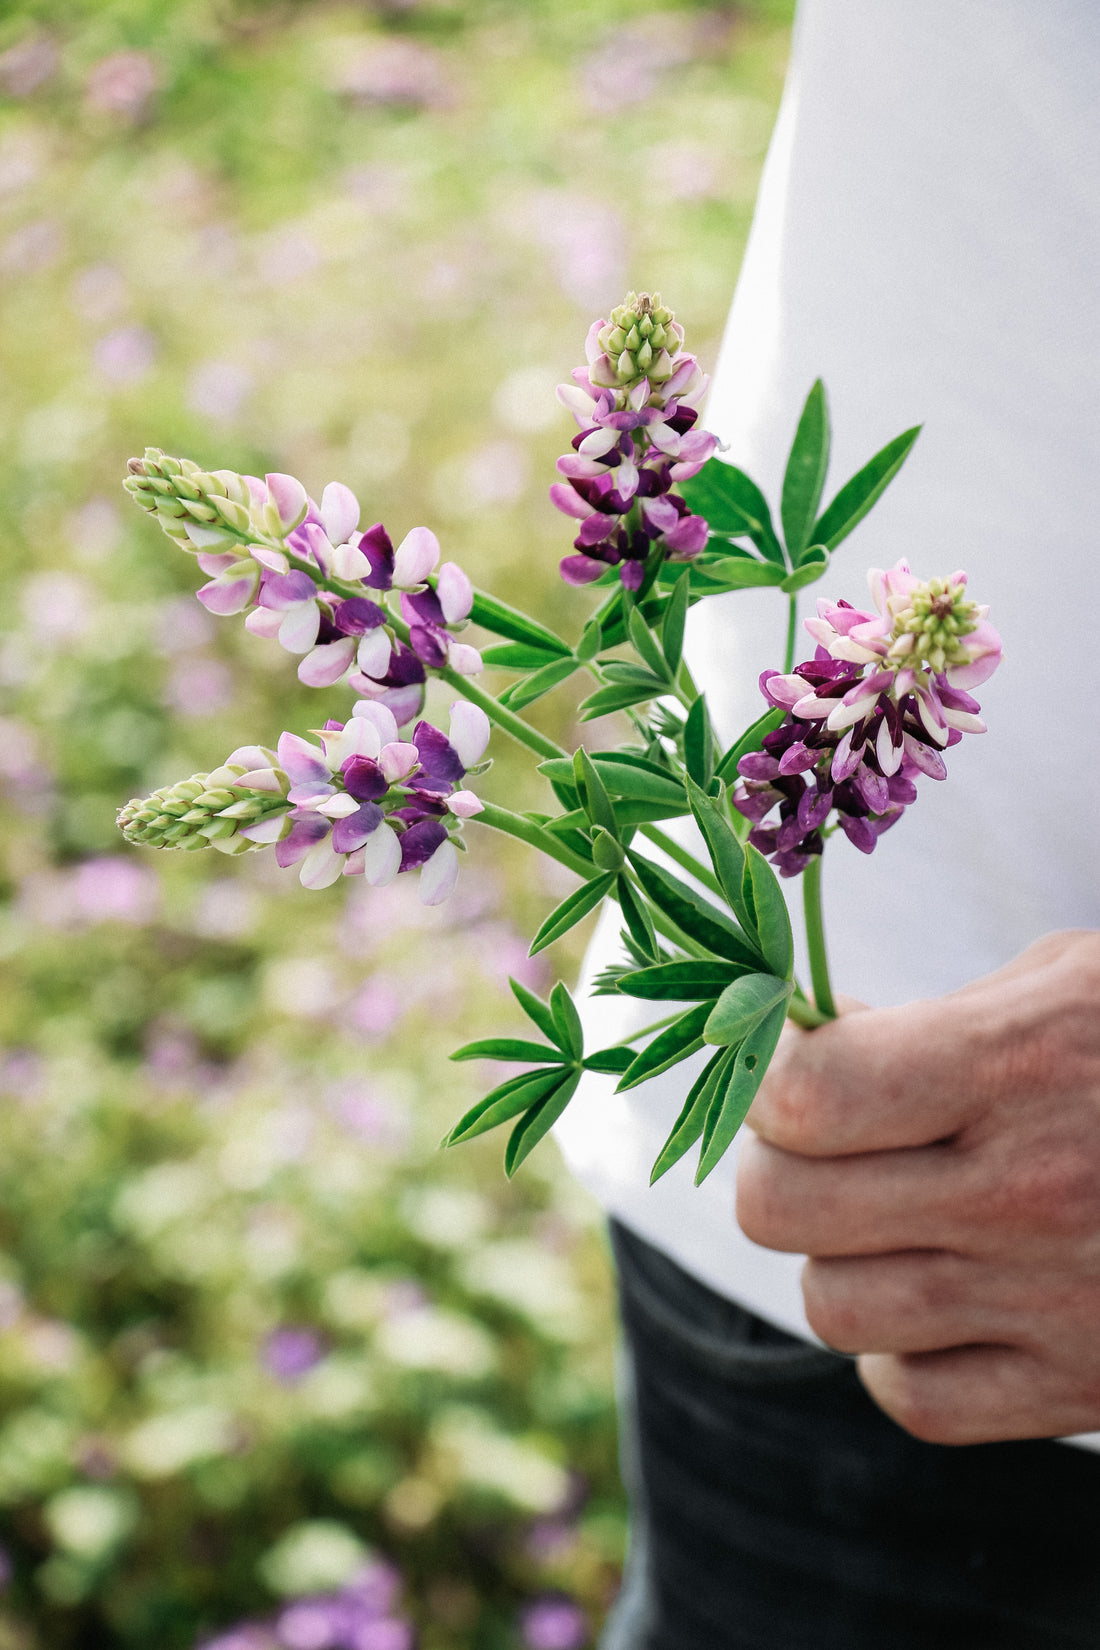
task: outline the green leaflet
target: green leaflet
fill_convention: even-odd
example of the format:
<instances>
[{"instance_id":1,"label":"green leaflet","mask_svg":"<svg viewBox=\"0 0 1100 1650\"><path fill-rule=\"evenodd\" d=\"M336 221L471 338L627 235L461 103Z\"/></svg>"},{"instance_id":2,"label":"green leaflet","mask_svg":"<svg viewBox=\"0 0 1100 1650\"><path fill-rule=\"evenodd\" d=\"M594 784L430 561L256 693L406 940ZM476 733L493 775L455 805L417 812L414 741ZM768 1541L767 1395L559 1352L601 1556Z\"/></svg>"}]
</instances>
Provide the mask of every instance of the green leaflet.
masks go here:
<instances>
[{"instance_id":1,"label":"green leaflet","mask_svg":"<svg viewBox=\"0 0 1100 1650\"><path fill-rule=\"evenodd\" d=\"M618 980L618 990L626 995L647 1000L691 1001L716 999L742 971L737 964L705 961L674 961L634 971Z\"/></svg>"},{"instance_id":2,"label":"green leaflet","mask_svg":"<svg viewBox=\"0 0 1100 1650\"><path fill-rule=\"evenodd\" d=\"M602 780L587 752L582 746L573 755L573 780L583 809L593 824L601 826L615 838L619 837L619 829L614 810Z\"/></svg>"},{"instance_id":3,"label":"green leaflet","mask_svg":"<svg viewBox=\"0 0 1100 1650\"><path fill-rule=\"evenodd\" d=\"M524 1012L550 1041L558 1042L558 1036L552 1012L548 1005L514 978L509 977L509 985L517 1001Z\"/></svg>"},{"instance_id":4,"label":"green leaflet","mask_svg":"<svg viewBox=\"0 0 1100 1650\"><path fill-rule=\"evenodd\" d=\"M853 529L872 507L903 464L922 427L918 425L904 432L886 445L852 478L839 491L813 527L812 540L832 551Z\"/></svg>"},{"instance_id":5,"label":"green leaflet","mask_svg":"<svg viewBox=\"0 0 1100 1650\"><path fill-rule=\"evenodd\" d=\"M567 988L562 982L558 982L551 991L550 1005L563 1048L578 1062L583 1057L583 1029L578 1012Z\"/></svg>"},{"instance_id":6,"label":"green leaflet","mask_svg":"<svg viewBox=\"0 0 1100 1650\"><path fill-rule=\"evenodd\" d=\"M733 1051L721 1048L708 1062L689 1092L683 1108L651 1171L650 1184L654 1183L675 1164L702 1134L707 1116L715 1094L735 1056Z\"/></svg>"},{"instance_id":7,"label":"green leaflet","mask_svg":"<svg viewBox=\"0 0 1100 1650\"><path fill-rule=\"evenodd\" d=\"M728 915L664 869L653 864L634 850L628 856L649 898L687 935L695 939L719 957L758 970L762 959L746 935L741 932Z\"/></svg>"},{"instance_id":8,"label":"green leaflet","mask_svg":"<svg viewBox=\"0 0 1100 1650\"><path fill-rule=\"evenodd\" d=\"M671 678L675 679L681 661L686 617L688 609L690 586L690 573L686 570L677 578L665 609L661 632L662 648Z\"/></svg>"},{"instance_id":9,"label":"green leaflet","mask_svg":"<svg viewBox=\"0 0 1100 1650\"><path fill-rule=\"evenodd\" d=\"M659 954L659 948L651 918L643 902L639 898L628 877L619 875L615 894L628 930L635 944L643 954L655 959Z\"/></svg>"},{"instance_id":10,"label":"green leaflet","mask_svg":"<svg viewBox=\"0 0 1100 1650\"><path fill-rule=\"evenodd\" d=\"M531 944L529 955L535 955L566 933L592 911L610 890L615 881L614 874L604 873L583 884L556 907L540 927Z\"/></svg>"},{"instance_id":11,"label":"green leaflet","mask_svg":"<svg viewBox=\"0 0 1100 1650\"><path fill-rule=\"evenodd\" d=\"M713 1007L713 1002L704 1002L690 1010L656 1036L636 1057L617 1086L616 1092L623 1092L659 1074L702 1047L702 1030Z\"/></svg>"},{"instance_id":12,"label":"green leaflet","mask_svg":"<svg viewBox=\"0 0 1100 1650\"><path fill-rule=\"evenodd\" d=\"M719 591L780 585L786 576L785 565L738 555L735 547L728 546L727 541L712 537L708 541L708 559L701 567L692 566L693 586L697 586L701 594Z\"/></svg>"},{"instance_id":13,"label":"green leaflet","mask_svg":"<svg viewBox=\"0 0 1100 1650\"><path fill-rule=\"evenodd\" d=\"M511 1178L524 1160L559 1118L575 1092L582 1073L578 1070L573 1072L542 1100L530 1108L514 1129L506 1147L504 1165L507 1176Z\"/></svg>"},{"instance_id":14,"label":"green leaflet","mask_svg":"<svg viewBox=\"0 0 1100 1650\"><path fill-rule=\"evenodd\" d=\"M598 1051L586 1057L582 1063L583 1069L604 1074L621 1074L632 1064L635 1057L634 1051L625 1047L612 1047L605 1050Z\"/></svg>"},{"instance_id":15,"label":"green leaflet","mask_svg":"<svg viewBox=\"0 0 1100 1650\"><path fill-rule=\"evenodd\" d=\"M781 582L780 589L789 595L819 580L827 569L829 562L829 553L822 545L813 545L804 552L796 569Z\"/></svg>"},{"instance_id":16,"label":"green leaflet","mask_svg":"<svg viewBox=\"0 0 1100 1650\"><path fill-rule=\"evenodd\" d=\"M661 803L683 807L685 799L684 787L675 776L644 758L617 752L591 753L590 759L608 794L614 798ZM555 784L564 784L575 788L572 761L564 758L554 758L539 764L538 771Z\"/></svg>"},{"instance_id":17,"label":"green leaflet","mask_svg":"<svg viewBox=\"0 0 1100 1650\"><path fill-rule=\"evenodd\" d=\"M525 671L534 671L558 662L561 657L559 653L524 643L505 642L480 649L483 661L488 667Z\"/></svg>"},{"instance_id":18,"label":"green leaflet","mask_svg":"<svg viewBox=\"0 0 1100 1650\"><path fill-rule=\"evenodd\" d=\"M786 713L780 708L772 708L757 719L725 753L717 767L716 774L721 780L733 783L737 777L737 764L743 756L763 748L763 740L766 734L779 727Z\"/></svg>"},{"instance_id":19,"label":"green leaflet","mask_svg":"<svg viewBox=\"0 0 1100 1650\"><path fill-rule=\"evenodd\" d=\"M668 669L664 655L654 635L635 606L631 611L628 623L629 636L632 644L639 656L658 678L668 681Z\"/></svg>"},{"instance_id":20,"label":"green leaflet","mask_svg":"<svg viewBox=\"0 0 1100 1650\"><path fill-rule=\"evenodd\" d=\"M478 1040L464 1045L450 1055L451 1061L464 1061L476 1059L490 1059L506 1061L527 1061L537 1063L560 1063L562 1050L558 1047L551 1047L516 1038L488 1038Z\"/></svg>"},{"instance_id":21,"label":"green leaflet","mask_svg":"<svg viewBox=\"0 0 1100 1650\"><path fill-rule=\"evenodd\" d=\"M789 914L779 881L767 860L751 844L745 843L745 873L742 886L746 901L754 915L754 925L765 961L772 972L784 979L790 978L793 967L793 941Z\"/></svg>"},{"instance_id":22,"label":"green leaflet","mask_svg":"<svg viewBox=\"0 0 1100 1650\"><path fill-rule=\"evenodd\" d=\"M702 834L723 893L744 929L751 930L752 924L743 896L744 852L742 845L717 804L696 785L689 782L688 795L693 814Z\"/></svg>"},{"instance_id":23,"label":"green leaflet","mask_svg":"<svg viewBox=\"0 0 1100 1650\"><path fill-rule=\"evenodd\" d=\"M782 485L781 516L788 554L793 568L799 565L801 554L808 544L823 488L829 459L830 433L828 410L822 381L818 379L811 389L803 408L789 455Z\"/></svg>"},{"instance_id":24,"label":"green leaflet","mask_svg":"<svg viewBox=\"0 0 1100 1650\"><path fill-rule=\"evenodd\" d=\"M713 741L708 713L704 696L700 694L693 702L687 716L684 729L684 745L685 765L692 780L704 789L710 782L713 772Z\"/></svg>"},{"instance_id":25,"label":"green leaflet","mask_svg":"<svg viewBox=\"0 0 1100 1650\"><path fill-rule=\"evenodd\" d=\"M587 662L596 656L603 645L603 636L601 624L594 618L588 621L584 627L581 637L574 651L577 658L583 662Z\"/></svg>"},{"instance_id":26,"label":"green leaflet","mask_svg":"<svg viewBox=\"0 0 1100 1650\"><path fill-rule=\"evenodd\" d=\"M560 1082L564 1065L553 1069L518 1075L495 1088L464 1115L444 1139L443 1144L449 1146L474 1137L513 1118L543 1097Z\"/></svg>"},{"instance_id":27,"label":"green leaflet","mask_svg":"<svg viewBox=\"0 0 1100 1650\"><path fill-rule=\"evenodd\" d=\"M740 1046L726 1080L716 1092L706 1121L699 1165L695 1180L697 1186L709 1175L731 1143L741 1125L767 1069L785 1021L786 1002L776 1006L754 1029Z\"/></svg>"},{"instance_id":28,"label":"green leaflet","mask_svg":"<svg viewBox=\"0 0 1100 1650\"><path fill-rule=\"evenodd\" d=\"M704 1041L719 1046L739 1045L762 1019L781 1003L785 1006L793 991L792 983L769 974L758 973L743 976L726 986L718 1000L704 1030Z\"/></svg>"},{"instance_id":29,"label":"green leaflet","mask_svg":"<svg viewBox=\"0 0 1100 1650\"><path fill-rule=\"evenodd\" d=\"M499 696L499 702L508 709L516 711L534 702L570 677L579 667L579 661L571 657L561 658L514 683Z\"/></svg>"},{"instance_id":30,"label":"green leaflet","mask_svg":"<svg viewBox=\"0 0 1100 1650\"><path fill-rule=\"evenodd\" d=\"M495 634L560 655L569 655L571 651L564 642L546 627L491 595L481 591L475 591L470 617L476 623Z\"/></svg>"},{"instance_id":31,"label":"green leaflet","mask_svg":"<svg viewBox=\"0 0 1100 1650\"><path fill-rule=\"evenodd\" d=\"M668 692L668 684L653 677L646 683L618 683L601 688L583 701L579 708L579 720L586 721L644 702Z\"/></svg>"},{"instance_id":32,"label":"green leaflet","mask_svg":"<svg viewBox=\"0 0 1100 1650\"><path fill-rule=\"evenodd\" d=\"M784 555L773 528L767 502L755 483L741 470L712 456L694 477L679 483L679 490L693 512L703 515L713 533L731 536L749 536L768 559L781 566L785 565Z\"/></svg>"}]
</instances>

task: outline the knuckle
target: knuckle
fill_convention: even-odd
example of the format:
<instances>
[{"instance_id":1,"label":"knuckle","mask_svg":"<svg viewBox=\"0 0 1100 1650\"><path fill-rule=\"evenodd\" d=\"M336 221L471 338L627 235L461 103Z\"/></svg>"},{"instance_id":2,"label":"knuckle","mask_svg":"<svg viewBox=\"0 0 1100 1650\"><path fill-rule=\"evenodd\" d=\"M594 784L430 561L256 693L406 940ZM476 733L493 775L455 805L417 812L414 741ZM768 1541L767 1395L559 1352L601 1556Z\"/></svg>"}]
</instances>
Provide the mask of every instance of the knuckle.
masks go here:
<instances>
[{"instance_id":1,"label":"knuckle","mask_svg":"<svg viewBox=\"0 0 1100 1650\"><path fill-rule=\"evenodd\" d=\"M762 1246L781 1248L788 1216L777 1152L761 1142L748 1136L742 1147L738 1164L736 1202L737 1221L747 1237Z\"/></svg>"},{"instance_id":2,"label":"knuckle","mask_svg":"<svg viewBox=\"0 0 1100 1650\"><path fill-rule=\"evenodd\" d=\"M802 1287L806 1316L811 1328L827 1345L838 1351L854 1353L866 1348L869 1343L864 1309L858 1295L837 1279L832 1269L811 1259L803 1269Z\"/></svg>"},{"instance_id":3,"label":"knuckle","mask_svg":"<svg viewBox=\"0 0 1100 1650\"><path fill-rule=\"evenodd\" d=\"M861 1371L865 1385L874 1401L910 1435L924 1443L951 1445L965 1442L968 1436L964 1414L959 1407L945 1401L938 1384L930 1382L919 1360L902 1355L875 1359L873 1372Z\"/></svg>"},{"instance_id":4,"label":"knuckle","mask_svg":"<svg viewBox=\"0 0 1100 1650\"><path fill-rule=\"evenodd\" d=\"M997 1223L1009 1230L1073 1241L1095 1235L1100 1228L1100 1163L1071 1145L1060 1145L1037 1149L1004 1180L993 1197L992 1212Z\"/></svg>"}]
</instances>

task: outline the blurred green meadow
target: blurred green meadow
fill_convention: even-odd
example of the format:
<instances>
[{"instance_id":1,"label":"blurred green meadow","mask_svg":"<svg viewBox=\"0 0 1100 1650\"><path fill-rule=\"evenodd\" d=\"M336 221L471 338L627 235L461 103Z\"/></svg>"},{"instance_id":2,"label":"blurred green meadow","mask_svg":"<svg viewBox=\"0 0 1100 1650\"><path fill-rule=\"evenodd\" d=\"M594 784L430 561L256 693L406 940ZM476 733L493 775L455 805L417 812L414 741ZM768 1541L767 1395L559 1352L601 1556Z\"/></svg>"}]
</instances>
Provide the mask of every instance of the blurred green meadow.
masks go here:
<instances>
[{"instance_id":1,"label":"blurred green meadow","mask_svg":"<svg viewBox=\"0 0 1100 1650\"><path fill-rule=\"evenodd\" d=\"M442 1155L437 1140L485 1086L486 1070L446 1063L458 1041L520 1028L507 974L541 990L577 967L583 935L528 961L526 940L572 879L474 827L456 896L436 910L418 904L415 880L306 893L270 856L156 855L123 847L113 817L125 799L340 711L348 694L300 687L290 656L195 603L196 569L121 492L126 457L151 443L213 467L346 481L397 539L424 521L477 583L576 634L591 601L556 578L571 535L545 494L574 426L552 390L582 358L587 325L632 287L661 290L706 365L714 363L786 62L789 0L726 6L651 0L379 0L375 5L225 0L11 0L0 12L0 1146L0 1650L410 1650L583 1650L613 1598L626 1535L612 1403L613 1305L600 1219L546 1143L509 1184L496 1136ZM542 781L496 737L485 795L537 807ZM575 738L567 692L531 712L555 737Z\"/></svg>"}]
</instances>

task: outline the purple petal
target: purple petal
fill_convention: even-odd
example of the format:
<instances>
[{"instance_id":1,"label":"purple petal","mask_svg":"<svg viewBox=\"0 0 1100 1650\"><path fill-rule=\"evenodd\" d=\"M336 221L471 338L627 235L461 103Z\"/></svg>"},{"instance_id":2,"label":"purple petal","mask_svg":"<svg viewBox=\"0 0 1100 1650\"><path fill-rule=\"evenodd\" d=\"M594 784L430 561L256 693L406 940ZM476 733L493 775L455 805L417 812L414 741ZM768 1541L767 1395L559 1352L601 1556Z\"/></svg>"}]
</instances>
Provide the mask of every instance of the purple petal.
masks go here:
<instances>
[{"instance_id":1,"label":"purple petal","mask_svg":"<svg viewBox=\"0 0 1100 1650\"><path fill-rule=\"evenodd\" d=\"M573 487L565 483L554 483L549 490L549 496L555 507L565 514L580 520L586 519L590 513L590 506Z\"/></svg>"},{"instance_id":2,"label":"purple petal","mask_svg":"<svg viewBox=\"0 0 1100 1650\"><path fill-rule=\"evenodd\" d=\"M315 813L295 821L289 834L275 845L275 856L277 864L282 868L288 868L304 858L329 832L330 822Z\"/></svg>"},{"instance_id":3,"label":"purple petal","mask_svg":"<svg viewBox=\"0 0 1100 1650\"><path fill-rule=\"evenodd\" d=\"M841 812L838 816L839 824L852 843L863 853L870 854L876 845L877 835L870 821Z\"/></svg>"},{"instance_id":4,"label":"purple petal","mask_svg":"<svg viewBox=\"0 0 1100 1650\"><path fill-rule=\"evenodd\" d=\"M336 604L333 613L333 622L337 629L349 636L362 635L376 628L385 622L386 615L382 607L365 597L354 597Z\"/></svg>"},{"instance_id":5,"label":"purple petal","mask_svg":"<svg viewBox=\"0 0 1100 1650\"><path fill-rule=\"evenodd\" d=\"M356 801L373 803L382 800L389 788L389 784L377 762L369 758L358 756L349 759L342 769L345 789Z\"/></svg>"},{"instance_id":6,"label":"purple petal","mask_svg":"<svg viewBox=\"0 0 1100 1650\"><path fill-rule=\"evenodd\" d=\"M770 781L779 775L782 770L782 764L763 752L750 752L739 760L738 773L743 778L758 781ZM801 771L797 769L788 771Z\"/></svg>"},{"instance_id":7,"label":"purple petal","mask_svg":"<svg viewBox=\"0 0 1100 1650\"><path fill-rule=\"evenodd\" d=\"M394 550L391 539L380 522L368 529L360 538L358 547L370 563L371 575L367 582L371 588L382 590L389 589L392 584L394 561Z\"/></svg>"},{"instance_id":8,"label":"purple petal","mask_svg":"<svg viewBox=\"0 0 1100 1650\"><path fill-rule=\"evenodd\" d=\"M872 813L882 814L889 805L889 790L887 780L865 764L861 764L852 777L852 782Z\"/></svg>"},{"instance_id":9,"label":"purple petal","mask_svg":"<svg viewBox=\"0 0 1100 1650\"><path fill-rule=\"evenodd\" d=\"M668 547L680 555L689 556L699 554L706 546L709 530L706 519L697 515L689 515L682 518L674 529L665 536Z\"/></svg>"},{"instance_id":10,"label":"purple petal","mask_svg":"<svg viewBox=\"0 0 1100 1650\"><path fill-rule=\"evenodd\" d=\"M420 721L414 730L413 741L418 751L421 765L420 776L435 784L455 783L464 776L465 770L457 751L444 734L426 721Z\"/></svg>"},{"instance_id":11,"label":"purple petal","mask_svg":"<svg viewBox=\"0 0 1100 1650\"><path fill-rule=\"evenodd\" d=\"M259 596L259 605L276 610L284 610L300 602L313 599L317 594L317 587L313 579L304 572L296 570L286 574L264 573Z\"/></svg>"},{"instance_id":12,"label":"purple petal","mask_svg":"<svg viewBox=\"0 0 1100 1650\"><path fill-rule=\"evenodd\" d=\"M561 559L560 572L564 581L573 586L583 586L591 583L600 578L607 569L607 564L582 554L578 554Z\"/></svg>"},{"instance_id":13,"label":"purple petal","mask_svg":"<svg viewBox=\"0 0 1100 1650\"><path fill-rule=\"evenodd\" d=\"M400 601L402 616L409 625L421 624L433 625L443 629L445 622L442 607L435 591L427 589L416 593L402 593Z\"/></svg>"},{"instance_id":14,"label":"purple petal","mask_svg":"<svg viewBox=\"0 0 1100 1650\"><path fill-rule=\"evenodd\" d=\"M620 579L624 587L630 590L638 590L644 578L644 565L641 561L634 559L625 560L620 566L619 571Z\"/></svg>"},{"instance_id":15,"label":"purple petal","mask_svg":"<svg viewBox=\"0 0 1100 1650\"><path fill-rule=\"evenodd\" d=\"M199 589L196 593L198 601L210 612L219 616L231 616L243 611L252 601L256 586L255 579L247 575L229 580L222 575Z\"/></svg>"},{"instance_id":16,"label":"purple petal","mask_svg":"<svg viewBox=\"0 0 1100 1650\"><path fill-rule=\"evenodd\" d=\"M446 839L448 834L444 825L433 819L426 819L410 827L400 838L401 856L401 872L413 869L425 864Z\"/></svg>"},{"instance_id":17,"label":"purple petal","mask_svg":"<svg viewBox=\"0 0 1100 1650\"><path fill-rule=\"evenodd\" d=\"M585 519L574 542L576 547L583 550L607 539L618 525L619 517L599 512L595 512Z\"/></svg>"},{"instance_id":18,"label":"purple petal","mask_svg":"<svg viewBox=\"0 0 1100 1650\"><path fill-rule=\"evenodd\" d=\"M813 767L821 753L811 748L801 741L797 741L788 747L778 764L778 773L787 776L804 772ZM745 776L756 778L772 778L774 774L751 773ZM739 773L746 773L740 762L738 768Z\"/></svg>"},{"instance_id":19,"label":"purple petal","mask_svg":"<svg viewBox=\"0 0 1100 1650\"><path fill-rule=\"evenodd\" d=\"M383 813L376 801L364 801L356 813L337 820L333 828L332 839L333 849L339 853L350 853L362 846L382 821Z\"/></svg>"},{"instance_id":20,"label":"purple petal","mask_svg":"<svg viewBox=\"0 0 1100 1650\"><path fill-rule=\"evenodd\" d=\"M430 668L440 669L446 665L448 656L446 641L441 639L441 634L436 628L424 625L414 624L410 630L410 644L420 660Z\"/></svg>"}]
</instances>

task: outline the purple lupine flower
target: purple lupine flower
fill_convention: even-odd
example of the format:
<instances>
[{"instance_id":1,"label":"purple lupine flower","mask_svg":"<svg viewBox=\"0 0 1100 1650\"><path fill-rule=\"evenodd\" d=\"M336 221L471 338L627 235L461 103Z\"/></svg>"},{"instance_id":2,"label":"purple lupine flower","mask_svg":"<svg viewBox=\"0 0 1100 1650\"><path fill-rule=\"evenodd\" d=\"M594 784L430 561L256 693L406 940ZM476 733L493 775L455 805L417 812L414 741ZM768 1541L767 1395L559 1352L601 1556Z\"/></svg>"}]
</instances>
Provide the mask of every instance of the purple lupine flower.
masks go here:
<instances>
[{"instance_id":1,"label":"purple lupine flower","mask_svg":"<svg viewBox=\"0 0 1100 1650\"><path fill-rule=\"evenodd\" d=\"M669 558L689 561L705 547L708 526L671 489L675 483L696 474L717 446L716 437L697 429L697 405L708 384L694 356L683 350L683 330L656 298L631 293L609 320L595 323L587 339L588 368L573 372L574 384L559 386L558 395L581 427L572 449L556 466L563 480L551 486L550 498L558 509L582 523L574 543L576 554L562 560L562 576L571 584L588 584L616 565L623 584L635 590L641 584L646 561L658 540Z\"/></svg>"},{"instance_id":2,"label":"purple lupine flower","mask_svg":"<svg viewBox=\"0 0 1100 1650\"><path fill-rule=\"evenodd\" d=\"M589 1641L589 1625L583 1612L574 1600L563 1594L551 1594L536 1600L525 1608L521 1617L521 1629L526 1650L582 1650Z\"/></svg>"},{"instance_id":3,"label":"purple lupine flower","mask_svg":"<svg viewBox=\"0 0 1100 1650\"><path fill-rule=\"evenodd\" d=\"M263 1349L262 1360L265 1368L281 1383L291 1385L298 1381L319 1362L324 1352L322 1340L314 1330L300 1326L280 1326L267 1336Z\"/></svg>"},{"instance_id":4,"label":"purple lupine flower","mask_svg":"<svg viewBox=\"0 0 1100 1650\"><path fill-rule=\"evenodd\" d=\"M764 671L759 684L768 703L787 712L782 724L763 739L763 748L740 759L733 803L754 824L748 840L772 859L783 876L797 875L823 847L826 822L835 812L836 824L856 847L867 854L915 799L918 774L944 780L947 770L941 753L969 732L985 732L978 702L964 689L988 678L1001 658L1001 642L982 609L965 598L966 574L920 583L903 560L887 573L874 569L869 577L878 612L868 613L841 602L818 601L818 614L804 625L819 643L815 657L787 673ZM777 823L764 823L777 808Z\"/></svg>"}]
</instances>

